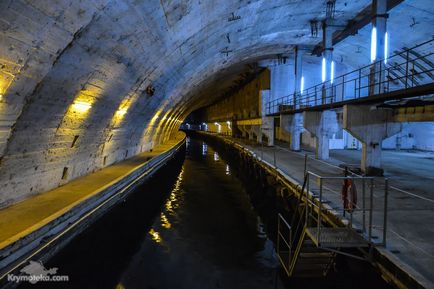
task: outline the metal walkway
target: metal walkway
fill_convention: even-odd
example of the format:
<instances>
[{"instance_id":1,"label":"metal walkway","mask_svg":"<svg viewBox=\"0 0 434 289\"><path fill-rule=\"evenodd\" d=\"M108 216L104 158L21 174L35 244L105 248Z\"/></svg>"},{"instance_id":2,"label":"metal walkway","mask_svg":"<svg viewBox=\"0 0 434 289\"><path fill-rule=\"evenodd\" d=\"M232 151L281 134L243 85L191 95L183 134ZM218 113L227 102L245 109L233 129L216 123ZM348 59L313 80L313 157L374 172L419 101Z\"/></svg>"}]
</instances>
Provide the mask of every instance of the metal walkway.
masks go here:
<instances>
[{"instance_id":1,"label":"metal walkway","mask_svg":"<svg viewBox=\"0 0 434 289\"><path fill-rule=\"evenodd\" d=\"M267 103L266 112L268 116L300 112L310 110L320 110L340 107L346 104L369 103L428 95L434 93L434 38L412 48L401 51L396 51L394 55L385 60L381 60L330 80L311 87L307 89L302 93L299 92L278 98Z\"/></svg>"}]
</instances>

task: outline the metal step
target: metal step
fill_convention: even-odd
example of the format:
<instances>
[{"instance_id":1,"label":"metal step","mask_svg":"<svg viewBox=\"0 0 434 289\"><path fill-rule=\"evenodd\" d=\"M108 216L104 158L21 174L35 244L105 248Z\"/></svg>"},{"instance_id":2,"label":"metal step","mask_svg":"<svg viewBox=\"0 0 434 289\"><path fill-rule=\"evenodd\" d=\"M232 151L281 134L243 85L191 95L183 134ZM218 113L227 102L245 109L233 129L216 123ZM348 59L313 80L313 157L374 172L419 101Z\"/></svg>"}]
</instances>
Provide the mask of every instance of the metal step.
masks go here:
<instances>
[{"instance_id":1,"label":"metal step","mask_svg":"<svg viewBox=\"0 0 434 289\"><path fill-rule=\"evenodd\" d=\"M306 229L306 233L318 247L336 248L340 248L347 247L345 248L368 247L369 243L360 235L354 230L345 227L339 228L333 228L321 227L320 229L319 240L318 237L318 227L310 227Z\"/></svg>"}]
</instances>

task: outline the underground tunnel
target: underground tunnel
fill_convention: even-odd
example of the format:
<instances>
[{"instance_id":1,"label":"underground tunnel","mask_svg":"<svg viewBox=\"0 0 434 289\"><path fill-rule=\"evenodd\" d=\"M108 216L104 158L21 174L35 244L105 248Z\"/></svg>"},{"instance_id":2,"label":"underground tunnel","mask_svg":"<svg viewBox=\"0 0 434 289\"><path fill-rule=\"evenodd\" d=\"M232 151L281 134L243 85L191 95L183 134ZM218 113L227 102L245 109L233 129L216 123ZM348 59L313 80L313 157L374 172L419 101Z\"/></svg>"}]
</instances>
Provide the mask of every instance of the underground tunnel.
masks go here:
<instances>
[{"instance_id":1,"label":"underground tunnel","mask_svg":"<svg viewBox=\"0 0 434 289\"><path fill-rule=\"evenodd\" d=\"M0 288L349 288L398 288L403 289L434 288L434 24L432 0L172 0L45 0L0 0L0 34Z\"/></svg>"}]
</instances>

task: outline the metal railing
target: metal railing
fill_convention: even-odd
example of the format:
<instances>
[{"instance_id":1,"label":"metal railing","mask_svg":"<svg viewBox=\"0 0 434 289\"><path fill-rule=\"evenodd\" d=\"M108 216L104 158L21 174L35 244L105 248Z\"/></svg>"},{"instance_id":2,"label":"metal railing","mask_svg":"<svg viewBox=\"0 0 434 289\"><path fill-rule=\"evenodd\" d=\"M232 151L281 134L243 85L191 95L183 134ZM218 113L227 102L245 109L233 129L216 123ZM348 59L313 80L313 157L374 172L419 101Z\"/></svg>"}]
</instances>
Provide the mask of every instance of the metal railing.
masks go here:
<instances>
[{"instance_id":1,"label":"metal railing","mask_svg":"<svg viewBox=\"0 0 434 289\"><path fill-rule=\"evenodd\" d=\"M374 185L374 178L352 174L348 176L338 177L334 176L330 177L321 176L308 170L307 175L305 211L305 226L308 227L316 226L317 239L320 244L321 240L321 230L324 226L324 220L330 211L334 211L343 220L347 223L347 227L358 232L369 242L386 246L388 191L388 179L384 178L384 187L379 185L378 180ZM339 204L327 197L325 191L331 188L342 186L345 181L349 181L355 187L361 188L361 196L356 192L356 199L361 197L361 205L357 200L354 204L350 196L348 196L348 208L342 203ZM332 203L332 206L327 206L328 203ZM310 191L314 195L309 195Z\"/></svg>"},{"instance_id":2,"label":"metal railing","mask_svg":"<svg viewBox=\"0 0 434 289\"><path fill-rule=\"evenodd\" d=\"M293 240L292 231L291 227L282 215L279 212L278 217L278 231L277 229L278 234L277 239L276 250L277 256L282 266L286 272L289 277L291 274L291 267L293 251L293 243L292 245Z\"/></svg>"},{"instance_id":3,"label":"metal railing","mask_svg":"<svg viewBox=\"0 0 434 289\"><path fill-rule=\"evenodd\" d=\"M291 95L281 97L267 103L266 107L266 111L268 115L285 111L302 110L306 108L322 105L333 104L349 100L362 98L374 95L378 95L394 91L405 90L434 82L434 38L411 48L398 52L392 56L387 58L387 64L383 59L325 82L318 84L307 89L302 93L298 92Z\"/></svg>"}]
</instances>

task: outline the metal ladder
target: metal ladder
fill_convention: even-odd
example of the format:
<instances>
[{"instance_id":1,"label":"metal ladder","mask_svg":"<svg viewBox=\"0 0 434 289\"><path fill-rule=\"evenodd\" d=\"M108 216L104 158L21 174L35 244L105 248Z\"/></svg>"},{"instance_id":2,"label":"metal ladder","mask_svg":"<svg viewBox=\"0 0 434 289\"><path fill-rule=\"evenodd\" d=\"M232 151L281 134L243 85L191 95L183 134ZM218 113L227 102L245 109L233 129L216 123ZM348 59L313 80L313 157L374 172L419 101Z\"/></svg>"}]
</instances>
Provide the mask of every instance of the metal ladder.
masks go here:
<instances>
[{"instance_id":1,"label":"metal ladder","mask_svg":"<svg viewBox=\"0 0 434 289\"><path fill-rule=\"evenodd\" d=\"M324 250L316 246L308 236L304 220L306 206L302 202L302 193L297 200L296 210L292 216L291 225L286 221L282 214L278 214L278 225L277 252L278 258L282 266L289 277L304 278L316 278L325 277L334 264L336 253ZM308 180L306 176L301 191L303 192Z\"/></svg>"}]
</instances>

